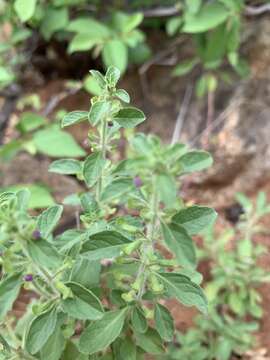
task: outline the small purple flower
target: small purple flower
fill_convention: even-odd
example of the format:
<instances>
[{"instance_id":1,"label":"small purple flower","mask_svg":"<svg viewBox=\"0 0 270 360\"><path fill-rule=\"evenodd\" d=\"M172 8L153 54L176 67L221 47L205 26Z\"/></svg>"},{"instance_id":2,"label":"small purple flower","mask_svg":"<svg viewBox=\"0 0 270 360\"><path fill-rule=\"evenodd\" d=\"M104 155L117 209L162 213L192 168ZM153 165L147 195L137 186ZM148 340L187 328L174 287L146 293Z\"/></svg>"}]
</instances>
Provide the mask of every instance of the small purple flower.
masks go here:
<instances>
[{"instance_id":1,"label":"small purple flower","mask_svg":"<svg viewBox=\"0 0 270 360\"><path fill-rule=\"evenodd\" d=\"M32 282L33 280L33 275L31 274L26 274L24 277L24 281L28 282Z\"/></svg>"},{"instance_id":2,"label":"small purple flower","mask_svg":"<svg viewBox=\"0 0 270 360\"><path fill-rule=\"evenodd\" d=\"M35 240L37 240L41 238L41 234L39 230L35 229L37 230L34 230L32 234L32 238Z\"/></svg>"},{"instance_id":3,"label":"small purple flower","mask_svg":"<svg viewBox=\"0 0 270 360\"><path fill-rule=\"evenodd\" d=\"M137 187L138 188L142 186L143 184L143 183L140 177L138 176L136 176L133 180L133 182L136 188Z\"/></svg>"}]
</instances>

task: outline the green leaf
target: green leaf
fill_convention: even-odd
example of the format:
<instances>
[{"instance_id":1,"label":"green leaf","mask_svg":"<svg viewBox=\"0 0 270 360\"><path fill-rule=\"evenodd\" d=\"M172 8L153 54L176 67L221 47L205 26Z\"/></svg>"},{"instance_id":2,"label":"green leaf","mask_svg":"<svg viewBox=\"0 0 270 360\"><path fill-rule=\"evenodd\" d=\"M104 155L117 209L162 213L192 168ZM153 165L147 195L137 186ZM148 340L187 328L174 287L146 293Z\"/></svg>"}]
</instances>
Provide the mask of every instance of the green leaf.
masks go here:
<instances>
[{"instance_id":1,"label":"green leaf","mask_svg":"<svg viewBox=\"0 0 270 360\"><path fill-rule=\"evenodd\" d=\"M132 180L131 179L123 178L124 179L120 178L113 181L109 184L106 186L101 195L101 200L104 201L112 201L116 199L120 198L124 195L128 194L130 192L134 189L134 185Z\"/></svg>"},{"instance_id":2,"label":"green leaf","mask_svg":"<svg viewBox=\"0 0 270 360\"><path fill-rule=\"evenodd\" d=\"M182 17L178 16L169 19L166 24L166 30L168 35L172 36L176 34L179 30L182 24L183 24L183 20Z\"/></svg>"},{"instance_id":3,"label":"green leaf","mask_svg":"<svg viewBox=\"0 0 270 360\"><path fill-rule=\"evenodd\" d=\"M106 349L120 334L124 325L125 317L126 319L127 308L121 309L123 310L110 311L106 313L101 320L95 321L90 324L83 332L80 338L79 343L79 350L83 353L87 353L90 355L95 353Z\"/></svg>"},{"instance_id":4,"label":"green leaf","mask_svg":"<svg viewBox=\"0 0 270 360\"><path fill-rule=\"evenodd\" d=\"M128 93L123 89L119 89L115 91L114 96L115 96L122 101L126 103L129 103L130 101L130 97Z\"/></svg>"},{"instance_id":5,"label":"green leaf","mask_svg":"<svg viewBox=\"0 0 270 360\"><path fill-rule=\"evenodd\" d=\"M54 172L54 173L70 175L74 175L82 173L82 165L80 161L72 159L60 159L62 160L57 160L50 164L49 168L49 172Z\"/></svg>"},{"instance_id":6,"label":"green leaf","mask_svg":"<svg viewBox=\"0 0 270 360\"><path fill-rule=\"evenodd\" d=\"M5 317L7 313L11 310L14 302L17 298L19 294L22 283L22 276L20 272L19 274L15 274L8 277L0 281L0 321L2 321Z\"/></svg>"},{"instance_id":7,"label":"green leaf","mask_svg":"<svg viewBox=\"0 0 270 360\"><path fill-rule=\"evenodd\" d=\"M26 334L25 343L25 347L27 351L31 354L35 354L42 349L42 348L46 343L55 330L57 321L57 313L55 308L53 308L48 311L39 315L33 319Z\"/></svg>"},{"instance_id":8,"label":"green leaf","mask_svg":"<svg viewBox=\"0 0 270 360\"><path fill-rule=\"evenodd\" d=\"M18 16L22 22L25 22L29 20L34 14L36 6L37 0L15 0L14 7L15 10Z\"/></svg>"},{"instance_id":9,"label":"green leaf","mask_svg":"<svg viewBox=\"0 0 270 360\"><path fill-rule=\"evenodd\" d=\"M104 63L106 67L113 66L114 66L119 69L122 74L126 70L128 62L128 53L126 45L122 41L114 39L107 42L106 42L102 50L102 58Z\"/></svg>"},{"instance_id":10,"label":"green leaf","mask_svg":"<svg viewBox=\"0 0 270 360\"><path fill-rule=\"evenodd\" d=\"M110 103L106 101L96 101L91 107L91 109L89 115L89 120L92 125L95 126L106 117L107 114L110 109Z\"/></svg>"},{"instance_id":11,"label":"green leaf","mask_svg":"<svg viewBox=\"0 0 270 360\"><path fill-rule=\"evenodd\" d=\"M41 34L44 36L45 40L49 40L54 33L61 30L65 29L67 26L69 21L69 17L68 8L64 7L60 8L54 8L50 7L46 9L45 15L42 20L41 24L40 29Z\"/></svg>"},{"instance_id":12,"label":"green leaf","mask_svg":"<svg viewBox=\"0 0 270 360\"><path fill-rule=\"evenodd\" d=\"M137 355L136 346L133 341L129 338L126 338L122 340L120 347L120 354L121 360L137 360Z\"/></svg>"},{"instance_id":13,"label":"green leaf","mask_svg":"<svg viewBox=\"0 0 270 360\"><path fill-rule=\"evenodd\" d=\"M86 111L73 111L65 115L62 121L62 127L70 126L71 125L76 124L84 120L87 120L88 116L88 112Z\"/></svg>"},{"instance_id":14,"label":"green leaf","mask_svg":"<svg viewBox=\"0 0 270 360\"><path fill-rule=\"evenodd\" d=\"M43 238L47 238L51 233L59 221L61 217L63 211L63 207L60 205L57 205L50 207L41 213L38 218L38 224L37 224Z\"/></svg>"},{"instance_id":15,"label":"green leaf","mask_svg":"<svg viewBox=\"0 0 270 360\"><path fill-rule=\"evenodd\" d=\"M61 256L60 255L51 243L50 243L45 240L39 240L37 241L30 241L27 243L27 247L29 254L33 261L35 263L45 268L50 268L55 269L61 266L62 260Z\"/></svg>"},{"instance_id":16,"label":"green leaf","mask_svg":"<svg viewBox=\"0 0 270 360\"><path fill-rule=\"evenodd\" d=\"M210 3L206 4L195 14L185 13L185 20L184 25L182 31L189 33L195 33L204 32L213 28L221 24L229 17L230 13L228 9L223 5L219 3Z\"/></svg>"},{"instance_id":17,"label":"green leaf","mask_svg":"<svg viewBox=\"0 0 270 360\"><path fill-rule=\"evenodd\" d=\"M177 214L173 216L172 221L177 224L184 228L190 235L194 235L198 233L205 228L212 225L216 219L217 213L212 209L207 207L201 206L191 206L184 209L180 210Z\"/></svg>"},{"instance_id":18,"label":"green leaf","mask_svg":"<svg viewBox=\"0 0 270 360\"><path fill-rule=\"evenodd\" d=\"M131 318L131 323L134 330L138 333L144 333L146 332L148 328L148 324L142 309L136 306L132 309Z\"/></svg>"},{"instance_id":19,"label":"green leaf","mask_svg":"<svg viewBox=\"0 0 270 360\"><path fill-rule=\"evenodd\" d=\"M162 230L164 239L166 244L178 261L181 266L189 268L193 268L196 267L196 257L195 248L192 239L188 234L184 228L174 223L170 224L171 225L162 224Z\"/></svg>"},{"instance_id":20,"label":"green leaf","mask_svg":"<svg viewBox=\"0 0 270 360\"><path fill-rule=\"evenodd\" d=\"M68 32L69 31L74 32L81 34L86 34L93 39L98 40L100 40L99 41L111 36L111 30L106 26L102 23L92 18L88 17L80 17L82 18L77 18L69 23L67 27Z\"/></svg>"},{"instance_id":21,"label":"green leaf","mask_svg":"<svg viewBox=\"0 0 270 360\"><path fill-rule=\"evenodd\" d=\"M45 360L58 360L60 359L64 349L66 341L59 325L57 325L54 331L47 341L45 345L42 348L40 352L40 359Z\"/></svg>"},{"instance_id":22,"label":"green leaf","mask_svg":"<svg viewBox=\"0 0 270 360\"><path fill-rule=\"evenodd\" d=\"M132 128L143 122L146 118L143 112L137 108L131 107L120 109L118 113L113 116L114 120L121 126L125 128Z\"/></svg>"},{"instance_id":23,"label":"green leaf","mask_svg":"<svg viewBox=\"0 0 270 360\"><path fill-rule=\"evenodd\" d=\"M110 66L107 70L105 77L106 80L110 85L115 87L119 80L121 75L121 73L119 69L113 66Z\"/></svg>"},{"instance_id":24,"label":"green leaf","mask_svg":"<svg viewBox=\"0 0 270 360\"><path fill-rule=\"evenodd\" d=\"M99 286L100 277L101 265L99 261L92 261L85 258L78 258L72 268L72 270L70 276L70 281L78 283L88 289L90 289L95 286Z\"/></svg>"},{"instance_id":25,"label":"green leaf","mask_svg":"<svg viewBox=\"0 0 270 360\"><path fill-rule=\"evenodd\" d=\"M38 151L46 155L53 157L81 157L86 154L84 150L80 147L69 133L53 128L42 130L36 132L33 137L33 141Z\"/></svg>"},{"instance_id":26,"label":"green leaf","mask_svg":"<svg viewBox=\"0 0 270 360\"><path fill-rule=\"evenodd\" d=\"M199 10L201 6L202 0L186 0L186 4L187 8L190 13L197 13Z\"/></svg>"},{"instance_id":27,"label":"green leaf","mask_svg":"<svg viewBox=\"0 0 270 360\"><path fill-rule=\"evenodd\" d=\"M178 273L172 273L159 273L158 275L162 281L166 289L169 296L175 298L185 306L195 306L197 309L206 314L207 312L207 300L202 290L199 286L194 283L187 277Z\"/></svg>"},{"instance_id":28,"label":"green leaf","mask_svg":"<svg viewBox=\"0 0 270 360\"><path fill-rule=\"evenodd\" d=\"M156 304L155 309L155 315L154 313L155 319L155 323L156 329L160 336L163 340L169 342L173 340L174 332L174 322L172 317L168 309L160 304Z\"/></svg>"},{"instance_id":29,"label":"green leaf","mask_svg":"<svg viewBox=\"0 0 270 360\"><path fill-rule=\"evenodd\" d=\"M141 347L145 352L154 355L159 355L164 354L165 351L163 345L162 340L159 335L154 329L150 328L149 328L147 332L143 334L141 333L135 333L137 346Z\"/></svg>"},{"instance_id":30,"label":"green leaf","mask_svg":"<svg viewBox=\"0 0 270 360\"><path fill-rule=\"evenodd\" d=\"M31 132L31 131L35 130L40 127L44 125L46 125L47 122L45 118L42 116L35 113L29 112L25 112L21 115L19 123L16 126L19 131L23 133Z\"/></svg>"},{"instance_id":31,"label":"green leaf","mask_svg":"<svg viewBox=\"0 0 270 360\"><path fill-rule=\"evenodd\" d=\"M102 91L101 88L96 80L92 75L89 75L84 78L83 83L84 89L89 93L98 96L100 96Z\"/></svg>"},{"instance_id":32,"label":"green leaf","mask_svg":"<svg viewBox=\"0 0 270 360\"><path fill-rule=\"evenodd\" d=\"M156 183L158 190L160 200L168 207L173 207L177 197L177 191L176 184L174 178L170 175L166 173L161 173L157 175L156 179Z\"/></svg>"},{"instance_id":33,"label":"green leaf","mask_svg":"<svg viewBox=\"0 0 270 360\"><path fill-rule=\"evenodd\" d=\"M182 76L187 74L192 71L194 67L198 64L198 59L194 58L196 59L191 59L183 62L175 66L175 67L172 72L172 75L175 76Z\"/></svg>"},{"instance_id":34,"label":"green leaf","mask_svg":"<svg viewBox=\"0 0 270 360\"><path fill-rule=\"evenodd\" d=\"M103 169L105 165L106 161L104 160L101 152L95 152L87 157L83 165L83 173L84 179L87 185L87 186L91 187L95 185L101 175Z\"/></svg>"},{"instance_id":35,"label":"green leaf","mask_svg":"<svg viewBox=\"0 0 270 360\"><path fill-rule=\"evenodd\" d=\"M76 319L84 320L88 319L89 320L97 320L102 318L104 314L102 305L97 297L89 290L77 283L73 282L65 283L65 285L72 291L73 297L62 300L62 306L64 311L70 316Z\"/></svg>"},{"instance_id":36,"label":"green leaf","mask_svg":"<svg viewBox=\"0 0 270 360\"><path fill-rule=\"evenodd\" d=\"M86 33L82 33L74 36L72 40L69 44L68 49L68 53L71 54L77 51L87 51L93 48L97 43L97 39L93 38Z\"/></svg>"},{"instance_id":37,"label":"green leaf","mask_svg":"<svg viewBox=\"0 0 270 360\"><path fill-rule=\"evenodd\" d=\"M106 83L105 78L99 71L95 70L90 70L90 72L93 77L101 89L105 89L107 84Z\"/></svg>"},{"instance_id":38,"label":"green leaf","mask_svg":"<svg viewBox=\"0 0 270 360\"><path fill-rule=\"evenodd\" d=\"M213 164L213 160L211 156L208 152L202 151L191 151L181 156L179 160L181 164L183 172L187 173L190 172L200 171L205 169L209 167Z\"/></svg>"},{"instance_id":39,"label":"green leaf","mask_svg":"<svg viewBox=\"0 0 270 360\"><path fill-rule=\"evenodd\" d=\"M89 240L83 244L82 249L82 257L93 260L98 260L118 256L123 246L124 245L130 243L130 240L117 231L107 231L107 230L95 234L90 236Z\"/></svg>"}]
</instances>

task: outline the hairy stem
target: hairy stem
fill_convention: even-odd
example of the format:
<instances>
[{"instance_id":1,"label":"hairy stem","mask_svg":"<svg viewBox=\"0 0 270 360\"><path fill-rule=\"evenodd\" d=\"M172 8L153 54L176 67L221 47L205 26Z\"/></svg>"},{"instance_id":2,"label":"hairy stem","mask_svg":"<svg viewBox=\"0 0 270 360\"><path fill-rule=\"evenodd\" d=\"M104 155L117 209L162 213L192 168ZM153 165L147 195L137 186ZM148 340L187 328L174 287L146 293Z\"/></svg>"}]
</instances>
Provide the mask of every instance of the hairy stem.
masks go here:
<instances>
[{"instance_id":1,"label":"hairy stem","mask_svg":"<svg viewBox=\"0 0 270 360\"><path fill-rule=\"evenodd\" d=\"M102 155L102 159L105 160L106 160L106 145L107 137L107 122L104 118L101 129L100 144ZM100 201L100 197L102 192L103 186L103 171L102 171L97 183L96 192L96 197L98 202Z\"/></svg>"}]
</instances>

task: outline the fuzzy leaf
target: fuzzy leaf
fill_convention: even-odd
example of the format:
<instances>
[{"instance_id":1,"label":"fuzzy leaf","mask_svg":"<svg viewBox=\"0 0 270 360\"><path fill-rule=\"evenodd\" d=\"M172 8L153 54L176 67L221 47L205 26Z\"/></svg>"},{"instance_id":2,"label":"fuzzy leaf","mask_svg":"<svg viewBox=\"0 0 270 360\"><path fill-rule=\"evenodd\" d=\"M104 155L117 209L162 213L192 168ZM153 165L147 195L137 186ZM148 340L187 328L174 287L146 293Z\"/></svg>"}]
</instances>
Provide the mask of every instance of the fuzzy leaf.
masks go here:
<instances>
[{"instance_id":1,"label":"fuzzy leaf","mask_svg":"<svg viewBox=\"0 0 270 360\"><path fill-rule=\"evenodd\" d=\"M51 243L50 243L45 240L42 239L38 241L29 241L27 244L27 248L30 256L35 263L44 267L45 268L50 268L54 269L60 267L62 262L62 259L60 255Z\"/></svg>"},{"instance_id":2,"label":"fuzzy leaf","mask_svg":"<svg viewBox=\"0 0 270 360\"><path fill-rule=\"evenodd\" d=\"M15 274L10 276L6 278L0 282L0 320L2 321L6 315L12 308L14 302L17 298L22 284L22 276L19 272L19 274Z\"/></svg>"},{"instance_id":3,"label":"fuzzy leaf","mask_svg":"<svg viewBox=\"0 0 270 360\"><path fill-rule=\"evenodd\" d=\"M86 184L90 187L94 186L95 184L98 180L101 175L101 173L105 164L105 160L103 159L102 154L101 152L95 152L87 157L84 163L83 168L83 174Z\"/></svg>"},{"instance_id":4,"label":"fuzzy leaf","mask_svg":"<svg viewBox=\"0 0 270 360\"><path fill-rule=\"evenodd\" d=\"M108 112L110 108L110 103L109 103L106 101L96 101L92 106L89 115L89 120L92 125L95 126L105 117Z\"/></svg>"},{"instance_id":5,"label":"fuzzy leaf","mask_svg":"<svg viewBox=\"0 0 270 360\"><path fill-rule=\"evenodd\" d=\"M155 323L156 329L160 336L163 340L169 342L173 340L174 332L174 324L173 319L168 309L160 304L156 304L155 309Z\"/></svg>"},{"instance_id":6,"label":"fuzzy leaf","mask_svg":"<svg viewBox=\"0 0 270 360\"><path fill-rule=\"evenodd\" d=\"M132 107L122 108L117 114L114 115L114 120L121 126L125 128L132 128L143 122L146 118L143 112L140 110L136 108Z\"/></svg>"},{"instance_id":7,"label":"fuzzy leaf","mask_svg":"<svg viewBox=\"0 0 270 360\"><path fill-rule=\"evenodd\" d=\"M15 0L14 7L15 10L21 21L24 22L28 21L34 14L36 6L37 0Z\"/></svg>"},{"instance_id":8,"label":"fuzzy leaf","mask_svg":"<svg viewBox=\"0 0 270 360\"><path fill-rule=\"evenodd\" d=\"M88 116L88 112L86 111L73 111L65 115L62 121L62 127L64 127L76 124L84 120L87 120Z\"/></svg>"},{"instance_id":9,"label":"fuzzy leaf","mask_svg":"<svg viewBox=\"0 0 270 360\"><path fill-rule=\"evenodd\" d=\"M131 314L131 322L132 326L136 332L141 333L145 333L147 330L148 326L147 321L143 313L142 309L141 309L138 307L134 307Z\"/></svg>"},{"instance_id":10,"label":"fuzzy leaf","mask_svg":"<svg viewBox=\"0 0 270 360\"><path fill-rule=\"evenodd\" d=\"M49 172L52 172L60 174L73 175L78 174L82 172L82 166L80 161L73 159L59 159L61 160L57 160L50 164L49 168Z\"/></svg>"},{"instance_id":11,"label":"fuzzy leaf","mask_svg":"<svg viewBox=\"0 0 270 360\"><path fill-rule=\"evenodd\" d=\"M42 237L46 239L51 233L55 227L58 223L61 217L63 211L63 207L60 205L56 205L51 207L50 207L41 213L38 218L38 222L37 224L38 228L41 233Z\"/></svg>"},{"instance_id":12,"label":"fuzzy leaf","mask_svg":"<svg viewBox=\"0 0 270 360\"><path fill-rule=\"evenodd\" d=\"M164 349L163 345L162 340L156 330L149 328L147 332L143 334L141 333L137 333L135 334L136 338L136 342L139 347L140 347L146 352L153 355L160 355L164 353Z\"/></svg>"},{"instance_id":13,"label":"fuzzy leaf","mask_svg":"<svg viewBox=\"0 0 270 360\"><path fill-rule=\"evenodd\" d=\"M106 67L113 66L118 68L121 72L122 73L126 70L128 62L128 50L124 42L117 39L113 39L106 42L102 50L102 58L104 63Z\"/></svg>"},{"instance_id":14,"label":"fuzzy leaf","mask_svg":"<svg viewBox=\"0 0 270 360\"><path fill-rule=\"evenodd\" d=\"M205 169L211 166L213 162L213 160L211 156L208 152L202 151L192 151L188 152L182 156L181 156L179 160L182 166L183 170L183 172L189 173L190 172L200 171Z\"/></svg>"}]
</instances>

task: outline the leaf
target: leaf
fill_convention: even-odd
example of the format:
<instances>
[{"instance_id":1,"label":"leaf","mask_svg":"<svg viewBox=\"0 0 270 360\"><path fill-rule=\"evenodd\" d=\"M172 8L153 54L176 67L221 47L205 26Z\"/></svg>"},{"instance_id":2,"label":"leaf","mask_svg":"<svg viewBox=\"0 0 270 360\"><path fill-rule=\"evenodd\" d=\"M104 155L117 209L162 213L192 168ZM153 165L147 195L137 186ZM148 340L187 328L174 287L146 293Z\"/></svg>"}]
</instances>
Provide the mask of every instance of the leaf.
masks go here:
<instances>
[{"instance_id":1,"label":"leaf","mask_svg":"<svg viewBox=\"0 0 270 360\"><path fill-rule=\"evenodd\" d=\"M72 111L64 116L61 126L64 127L76 124L84 120L87 120L88 116L88 112L86 111Z\"/></svg>"},{"instance_id":2,"label":"leaf","mask_svg":"<svg viewBox=\"0 0 270 360\"><path fill-rule=\"evenodd\" d=\"M83 286L89 289L92 287L97 286L99 285L101 266L100 262L98 261L91 261L85 258L81 258L77 259L73 266L70 276L70 281L78 283Z\"/></svg>"},{"instance_id":3,"label":"leaf","mask_svg":"<svg viewBox=\"0 0 270 360\"><path fill-rule=\"evenodd\" d=\"M82 173L82 165L80 161L72 159L60 159L62 160L57 160L50 164L49 168L49 172L54 172L54 173L70 175L74 175Z\"/></svg>"},{"instance_id":4,"label":"leaf","mask_svg":"<svg viewBox=\"0 0 270 360\"><path fill-rule=\"evenodd\" d=\"M17 298L19 294L22 283L22 276L20 272L19 274L15 274L8 277L0 281L0 321L2 321L5 317L7 313L11 310L14 302Z\"/></svg>"},{"instance_id":5,"label":"leaf","mask_svg":"<svg viewBox=\"0 0 270 360\"><path fill-rule=\"evenodd\" d=\"M66 341L61 330L60 326L58 324L55 329L51 336L48 339L46 343L42 348L40 352L40 359L45 360L58 360L60 359L64 349Z\"/></svg>"},{"instance_id":6,"label":"leaf","mask_svg":"<svg viewBox=\"0 0 270 360\"><path fill-rule=\"evenodd\" d=\"M176 200L177 195L177 191L176 184L174 178L170 175L166 173L161 173L157 175L156 179L156 183L158 190L160 200L168 207L173 207L174 204Z\"/></svg>"},{"instance_id":7,"label":"leaf","mask_svg":"<svg viewBox=\"0 0 270 360\"><path fill-rule=\"evenodd\" d=\"M143 122L146 118L143 112L137 108L131 107L120 109L118 113L114 115L113 119L121 126L125 128L132 128Z\"/></svg>"},{"instance_id":8,"label":"leaf","mask_svg":"<svg viewBox=\"0 0 270 360\"><path fill-rule=\"evenodd\" d=\"M121 74L120 70L117 68L113 66L110 66L107 70L105 77L106 81L112 86L116 86L120 78Z\"/></svg>"},{"instance_id":9,"label":"leaf","mask_svg":"<svg viewBox=\"0 0 270 360\"><path fill-rule=\"evenodd\" d=\"M68 47L68 53L71 54L78 51L87 51L93 48L97 43L97 39L93 38L86 33L82 33L80 34L76 34L73 38Z\"/></svg>"},{"instance_id":10,"label":"leaf","mask_svg":"<svg viewBox=\"0 0 270 360\"><path fill-rule=\"evenodd\" d=\"M120 334L124 325L125 317L126 319L127 308L121 310L111 311L107 312L101 320L95 321L90 324L83 332L80 338L79 343L79 350L83 353L87 353L90 355L95 353L106 349Z\"/></svg>"},{"instance_id":11,"label":"leaf","mask_svg":"<svg viewBox=\"0 0 270 360\"><path fill-rule=\"evenodd\" d=\"M82 249L82 257L93 260L98 260L118 256L123 246L124 245L130 243L130 240L117 231L107 231L107 230L95 234L90 236L89 240L83 244Z\"/></svg>"},{"instance_id":12,"label":"leaf","mask_svg":"<svg viewBox=\"0 0 270 360\"><path fill-rule=\"evenodd\" d=\"M229 17L230 13L228 9L223 5L219 3L210 3L204 5L198 12L194 14L186 13L185 16L185 20L184 25L182 31L188 33L195 33L204 32L213 28L221 24Z\"/></svg>"},{"instance_id":13,"label":"leaf","mask_svg":"<svg viewBox=\"0 0 270 360\"><path fill-rule=\"evenodd\" d=\"M177 16L169 19L166 23L166 31L168 35L172 36L176 34L179 30L182 24L183 24L183 20L182 17L178 16Z\"/></svg>"},{"instance_id":14,"label":"leaf","mask_svg":"<svg viewBox=\"0 0 270 360\"><path fill-rule=\"evenodd\" d=\"M145 334L139 333L135 333L137 346L141 347L145 352L154 355L160 355L164 353L164 349L162 341L159 335L154 329L150 328L149 328L147 332Z\"/></svg>"},{"instance_id":15,"label":"leaf","mask_svg":"<svg viewBox=\"0 0 270 360\"><path fill-rule=\"evenodd\" d=\"M158 275L162 281L166 289L169 296L175 298L185 306L195 306L197 309L206 314L207 312L207 300L201 288L190 280L189 278L183 275L176 273L159 273Z\"/></svg>"},{"instance_id":16,"label":"leaf","mask_svg":"<svg viewBox=\"0 0 270 360\"><path fill-rule=\"evenodd\" d=\"M48 7L46 10L45 15L42 19L40 30L41 34L43 35L46 40L49 40L54 33L61 30L65 29L67 27L69 20L69 16L68 9L67 7L63 7L59 8Z\"/></svg>"},{"instance_id":17,"label":"leaf","mask_svg":"<svg viewBox=\"0 0 270 360\"><path fill-rule=\"evenodd\" d=\"M128 53L126 45L122 41L114 39L107 42L106 42L102 50L102 58L104 63L106 67L113 66L114 66L119 69L121 73L125 72L128 62Z\"/></svg>"},{"instance_id":18,"label":"leaf","mask_svg":"<svg viewBox=\"0 0 270 360\"><path fill-rule=\"evenodd\" d=\"M195 248L192 239L188 234L184 228L174 223L167 225L163 223L162 226L162 231L164 239L166 244L172 252L178 261L179 265L189 268L196 268L196 257Z\"/></svg>"},{"instance_id":19,"label":"leaf","mask_svg":"<svg viewBox=\"0 0 270 360\"><path fill-rule=\"evenodd\" d=\"M46 125L47 121L45 120L47 119L42 116L35 113L29 112L25 112L21 115L19 123L16 126L16 127L20 132L25 133L30 132L44 125Z\"/></svg>"},{"instance_id":20,"label":"leaf","mask_svg":"<svg viewBox=\"0 0 270 360\"><path fill-rule=\"evenodd\" d=\"M110 109L110 103L106 101L96 101L91 107L91 109L89 115L89 120L92 125L95 126L107 116L108 112Z\"/></svg>"},{"instance_id":21,"label":"leaf","mask_svg":"<svg viewBox=\"0 0 270 360\"><path fill-rule=\"evenodd\" d=\"M132 326L136 332L140 333L144 333L146 332L148 328L148 324L142 309L136 306L132 309L131 318L131 322Z\"/></svg>"},{"instance_id":22,"label":"leaf","mask_svg":"<svg viewBox=\"0 0 270 360\"><path fill-rule=\"evenodd\" d=\"M98 96L100 96L102 91L101 88L96 80L92 75L89 75L84 78L83 83L84 89L89 93Z\"/></svg>"},{"instance_id":23,"label":"leaf","mask_svg":"<svg viewBox=\"0 0 270 360\"><path fill-rule=\"evenodd\" d=\"M101 195L101 200L104 201L112 201L116 199L120 198L130 192L134 189L134 185L132 180L130 179L124 178L120 178L113 181L109 184L106 186Z\"/></svg>"},{"instance_id":24,"label":"leaf","mask_svg":"<svg viewBox=\"0 0 270 360\"><path fill-rule=\"evenodd\" d=\"M205 169L211 166L213 162L213 160L211 156L208 152L202 151L192 151L188 152L182 156L181 156L179 160L182 166L183 172L187 172L185 173L191 172L200 171Z\"/></svg>"},{"instance_id":25,"label":"leaf","mask_svg":"<svg viewBox=\"0 0 270 360\"><path fill-rule=\"evenodd\" d=\"M67 31L75 32L81 34L86 34L90 37L97 40L97 39L102 40L105 38L110 37L111 33L111 30L106 26L102 23L90 17L81 17L69 22L69 23L67 27Z\"/></svg>"},{"instance_id":26,"label":"leaf","mask_svg":"<svg viewBox=\"0 0 270 360\"><path fill-rule=\"evenodd\" d=\"M155 309L155 325L156 329L160 336L163 340L169 342L173 340L174 332L174 322L172 317L170 313L167 308L159 304L156 304Z\"/></svg>"},{"instance_id":27,"label":"leaf","mask_svg":"<svg viewBox=\"0 0 270 360\"><path fill-rule=\"evenodd\" d=\"M121 360L137 360L137 355L136 346L133 341L129 338L126 338L122 340L120 347L120 354Z\"/></svg>"},{"instance_id":28,"label":"leaf","mask_svg":"<svg viewBox=\"0 0 270 360\"><path fill-rule=\"evenodd\" d=\"M207 207L201 206L191 206L181 210L173 216L172 221L177 224L184 228L190 235L194 235L198 233L206 227L211 226L214 222L216 220L217 214L213 209Z\"/></svg>"},{"instance_id":29,"label":"leaf","mask_svg":"<svg viewBox=\"0 0 270 360\"><path fill-rule=\"evenodd\" d=\"M54 157L80 157L85 155L85 151L80 147L69 133L53 128L42 130L36 132L33 136L33 141L36 147L37 151L49 156Z\"/></svg>"},{"instance_id":30,"label":"leaf","mask_svg":"<svg viewBox=\"0 0 270 360\"><path fill-rule=\"evenodd\" d=\"M84 179L87 185L87 186L91 187L95 185L101 175L103 169L105 165L106 161L104 160L101 152L98 151L88 156L84 162L83 167L83 173Z\"/></svg>"},{"instance_id":31,"label":"leaf","mask_svg":"<svg viewBox=\"0 0 270 360\"><path fill-rule=\"evenodd\" d=\"M57 313L55 308L53 308L48 311L39 315L33 319L26 334L25 343L25 347L27 351L31 354L36 354L46 343L55 330L57 321Z\"/></svg>"},{"instance_id":32,"label":"leaf","mask_svg":"<svg viewBox=\"0 0 270 360\"><path fill-rule=\"evenodd\" d=\"M50 243L45 240L39 240L37 241L29 241L27 244L27 248L30 256L34 262L35 263L45 268L50 268L55 269L61 266L62 260L61 256L60 255L51 243Z\"/></svg>"},{"instance_id":33,"label":"leaf","mask_svg":"<svg viewBox=\"0 0 270 360\"><path fill-rule=\"evenodd\" d=\"M195 58L195 59L188 60L181 63L175 66L175 67L172 72L172 75L175 76L182 76L187 74L192 71L195 66L197 65L198 61L199 60Z\"/></svg>"},{"instance_id":34,"label":"leaf","mask_svg":"<svg viewBox=\"0 0 270 360\"><path fill-rule=\"evenodd\" d=\"M128 93L123 89L119 89L115 91L114 96L115 96L122 101L126 103L129 103L130 101L130 97Z\"/></svg>"},{"instance_id":35,"label":"leaf","mask_svg":"<svg viewBox=\"0 0 270 360\"><path fill-rule=\"evenodd\" d=\"M64 284L72 291L73 297L62 300L62 306L64 311L70 316L76 319L83 320L97 320L102 318L104 314L102 305L97 297L89 290L77 283L73 282L69 282Z\"/></svg>"},{"instance_id":36,"label":"leaf","mask_svg":"<svg viewBox=\"0 0 270 360\"><path fill-rule=\"evenodd\" d=\"M59 205L55 205L55 206L50 207L41 213L38 218L38 222L37 224L39 231L40 231L43 238L47 238L51 233L59 221L61 217L63 210L63 206Z\"/></svg>"},{"instance_id":37,"label":"leaf","mask_svg":"<svg viewBox=\"0 0 270 360\"><path fill-rule=\"evenodd\" d=\"M36 6L37 0L15 0L14 7L15 10L18 16L22 22L25 22L29 20L34 14Z\"/></svg>"}]
</instances>

